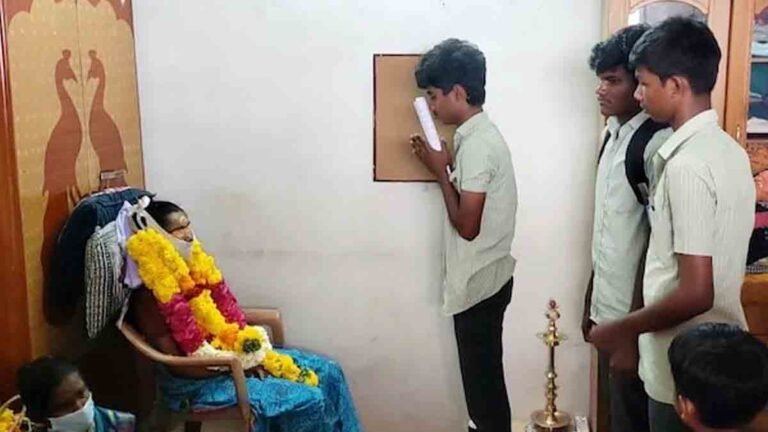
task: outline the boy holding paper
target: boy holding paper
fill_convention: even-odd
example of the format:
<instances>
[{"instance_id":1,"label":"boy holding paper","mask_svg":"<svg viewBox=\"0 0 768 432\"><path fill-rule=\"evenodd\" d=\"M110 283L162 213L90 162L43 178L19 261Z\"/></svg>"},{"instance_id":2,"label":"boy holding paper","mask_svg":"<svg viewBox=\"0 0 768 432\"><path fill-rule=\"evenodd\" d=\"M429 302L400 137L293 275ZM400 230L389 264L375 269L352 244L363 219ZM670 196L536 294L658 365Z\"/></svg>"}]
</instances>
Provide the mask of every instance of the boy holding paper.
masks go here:
<instances>
[{"instance_id":1,"label":"boy holding paper","mask_svg":"<svg viewBox=\"0 0 768 432\"><path fill-rule=\"evenodd\" d=\"M435 176L442 192L448 216L444 227L445 269L443 311L453 317L463 384L469 416L469 431L507 432L511 431L511 417L502 364L502 327L504 312L511 299L515 261L509 252L514 235L517 201L517 188L509 149L500 132L484 111L486 71L484 54L472 44L455 39L447 39L424 54L414 73L419 88L425 89L430 110L441 123L458 126L454 138L455 156L453 160L443 143L437 151L418 134L410 136L414 153Z\"/></svg>"}]
</instances>

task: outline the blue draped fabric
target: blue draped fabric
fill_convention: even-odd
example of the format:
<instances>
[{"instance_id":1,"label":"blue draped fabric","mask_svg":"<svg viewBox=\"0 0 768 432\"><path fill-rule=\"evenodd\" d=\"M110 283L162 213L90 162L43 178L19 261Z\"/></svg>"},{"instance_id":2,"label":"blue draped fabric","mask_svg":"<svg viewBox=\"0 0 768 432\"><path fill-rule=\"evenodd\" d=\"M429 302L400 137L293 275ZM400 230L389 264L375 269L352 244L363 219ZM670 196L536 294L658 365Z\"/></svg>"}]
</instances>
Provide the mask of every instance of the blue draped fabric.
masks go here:
<instances>
[{"instance_id":1,"label":"blue draped fabric","mask_svg":"<svg viewBox=\"0 0 768 432\"><path fill-rule=\"evenodd\" d=\"M312 369L319 375L320 383L317 388L272 377L263 379L247 378L248 391L252 408L256 417L256 432L361 432L362 428L359 422L355 408L341 368L336 362L317 355L293 349L278 350L292 356L298 365ZM225 375L203 380L180 378L172 376L162 368L157 375L161 393L168 407L174 411L215 409L236 405L237 401L234 383L230 375Z\"/></svg>"},{"instance_id":2,"label":"blue draped fabric","mask_svg":"<svg viewBox=\"0 0 768 432\"><path fill-rule=\"evenodd\" d=\"M134 432L135 428L135 417L131 414L121 412L96 406L94 414L95 432Z\"/></svg>"}]
</instances>

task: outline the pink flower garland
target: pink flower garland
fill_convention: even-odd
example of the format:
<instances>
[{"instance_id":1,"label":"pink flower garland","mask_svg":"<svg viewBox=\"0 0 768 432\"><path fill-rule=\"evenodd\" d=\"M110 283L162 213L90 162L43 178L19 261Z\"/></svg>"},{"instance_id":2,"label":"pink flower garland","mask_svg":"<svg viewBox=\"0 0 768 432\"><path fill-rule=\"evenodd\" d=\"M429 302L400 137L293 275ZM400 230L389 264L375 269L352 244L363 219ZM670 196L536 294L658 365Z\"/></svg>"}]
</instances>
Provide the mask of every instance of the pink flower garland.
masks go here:
<instances>
[{"instance_id":1,"label":"pink flower garland","mask_svg":"<svg viewBox=\"0 0 768 432\"><path fill-rule=\"evenodd\" d=\"M157 303L160 310L179 348L186 354L191 354L198 350L206 339L205 332L200 328L195 319L185 295L175 294L168 303ZM229 322L236 323L242 330L247 324L246 317L239 307L235 298L225 281L207 287L222 316ZM203 289L198 288L187 293L193 297Z\"/></svg>"},{"instance_id":2,"label":"pink flower garland","mask_svg":"<svg viewBox=\"0 0 768 432\"><path fill-rule=\"evenodd\" d=\"M190 308L183 295L179 294L175 294L168 303L157 303L163 315L175 341L182 351L187 354L192 354L202 345L205 340L203 332L199 327L194 317Z\"/></svg>"},{"instance_id":3,"label":"pink flower garland","mask_svg":"<svg viewBox=\"0 0 768 432\"><path fill-rule=\"evenodd\" d=\"M211 295L218 309L228 322L237 323L240 328L244 328L247 324L246 318L244 314L237 304L237 300L229 289L225 281L219 283L208 287L210 289Z\"/></svg>"}]
</instances>

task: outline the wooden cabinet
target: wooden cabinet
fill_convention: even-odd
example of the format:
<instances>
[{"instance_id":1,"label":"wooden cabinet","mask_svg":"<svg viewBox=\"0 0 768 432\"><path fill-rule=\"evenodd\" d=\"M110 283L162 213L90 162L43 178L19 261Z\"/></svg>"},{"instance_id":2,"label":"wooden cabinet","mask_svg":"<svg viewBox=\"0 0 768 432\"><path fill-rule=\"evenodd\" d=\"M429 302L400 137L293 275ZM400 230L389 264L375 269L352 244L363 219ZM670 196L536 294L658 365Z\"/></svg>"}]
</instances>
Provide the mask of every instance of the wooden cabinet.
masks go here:
<instances>
[{"instance_id":1,"label":"wooden cabinet","mask_svg":"<svg viewBox=\"0 0 768 432\"><path fill-rule=\"evenodd\" d=\"M733 3L731 42L729 57L726 115L725 129L745 147L750 155L753 174L768 169L768 0L740 0Z\"/></svg>"},{"instance_id":2,"label":"wooden cabinet","mask_svg":"<svg viewBox=\"0 0 768 432\"><path fill-rule=\"evenodd\" d=\"M44 266L61 226L80 197L99 188L101 171L122 170L129 185L143 185L143 174L131 0L0 0L0 195L0 324L9 338L0 355L0 401L15 393L15 371L21 363L46 353L65 354L81 342L82 320L67 327L54 327L47 323L43 308Z\"/></svg>"},{"instance_id":3,"label":"wooden cabinet","mask_svg":"<svg viewBox=\"0 0 768 432\"><path fill-rule=\"evenodd\" d=\"M763 274L761 275L747 275L742 288L742 302L750 330L755 335L764 342L768 343L768 275ZM764 412L756 419L750 427L745 429L745 432L763 432L768 430L768 412Z\"/></svg>"}]
</instances>

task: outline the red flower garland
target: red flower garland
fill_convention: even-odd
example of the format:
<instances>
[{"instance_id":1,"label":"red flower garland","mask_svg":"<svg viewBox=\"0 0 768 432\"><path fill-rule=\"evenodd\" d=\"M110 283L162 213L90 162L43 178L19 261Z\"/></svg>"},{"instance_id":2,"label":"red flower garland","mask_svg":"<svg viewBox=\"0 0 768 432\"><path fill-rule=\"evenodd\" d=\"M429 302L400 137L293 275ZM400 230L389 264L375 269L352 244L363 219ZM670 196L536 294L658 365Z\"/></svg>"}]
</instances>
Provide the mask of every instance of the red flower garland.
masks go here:
<instances>
[{"instance_id":1,"label":"red flower garland","mask_svg":"<svg viewBox=\"0 0 768 432\"><path fill-rule=\"evenodd\" d=\"M223 279L222 282L208 287L210 289L211 295L219 311L225 318L229 322L233 322L238 324L240 328L244 328L247 324L246 318L244 314L237 304L237 300L229 289L228 286Z\"/></svg>"},{"instance_id":2,"label":"red flower garland","mask_svg":"<svg viewBox=\"0 0 768 432\"><path fill-rule=\"evenodd\" d=\"M202 345L205 340L205 336L202 330L198 325L194 317L190 307L182 294L175 294L168 303L157 302L159 308L164 317L174 339L181 350L188 355L193 353Z\"/></svg>"}]
</instances>

